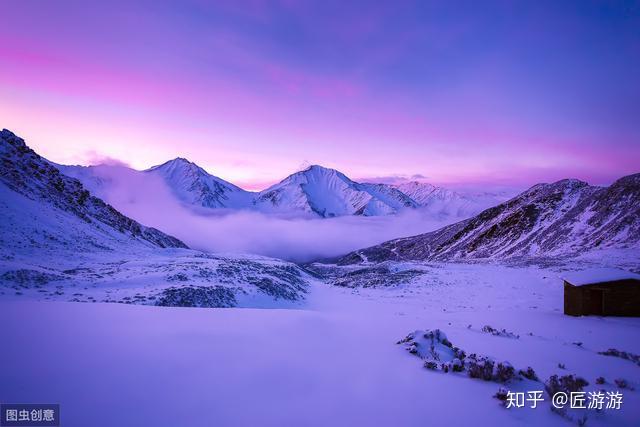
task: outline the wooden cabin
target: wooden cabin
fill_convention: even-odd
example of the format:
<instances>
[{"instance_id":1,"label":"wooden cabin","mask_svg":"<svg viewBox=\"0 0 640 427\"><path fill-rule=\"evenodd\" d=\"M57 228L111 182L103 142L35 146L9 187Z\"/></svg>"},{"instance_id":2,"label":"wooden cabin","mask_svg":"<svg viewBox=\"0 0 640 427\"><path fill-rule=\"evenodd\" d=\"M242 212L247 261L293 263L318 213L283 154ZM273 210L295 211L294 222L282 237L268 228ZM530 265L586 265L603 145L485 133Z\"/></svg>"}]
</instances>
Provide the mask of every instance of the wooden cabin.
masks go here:
<instances>
[{"instance_id":1,"label":"wooden cabin","mask_svg":"<svg viewBox=\"0 0 640 427\"><path fill-rule=\"evenodd\" d=\"M572 272L563 277L564 283L564 314L574 316L592 315L605 316L640 316L640 275L616 269L590 269L578 272Z\"/></svg>"}]
</instances>

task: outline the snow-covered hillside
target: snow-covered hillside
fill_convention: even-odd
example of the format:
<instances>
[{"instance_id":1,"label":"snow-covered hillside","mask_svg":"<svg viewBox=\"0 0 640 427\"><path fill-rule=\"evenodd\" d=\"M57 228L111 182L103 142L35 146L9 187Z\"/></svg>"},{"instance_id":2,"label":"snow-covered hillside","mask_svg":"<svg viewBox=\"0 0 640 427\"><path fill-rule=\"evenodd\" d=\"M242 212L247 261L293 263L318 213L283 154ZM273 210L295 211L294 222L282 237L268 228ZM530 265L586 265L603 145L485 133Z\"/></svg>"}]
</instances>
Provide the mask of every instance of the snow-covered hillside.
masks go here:
<instances>
[{"instance_id":1,"label":"snow-covered hillside","mask_svg":"<svg viewBox=\"0 0 640 427\"><path fill-rule=\"evenodd\" d=\"M577 180L563 180L550 184L538 184L513 199L482 212L474 217L426 234L391 241L349 254L342 259L342 263L374 262L388 260L447 260L492 258L501 259L518 256L531 257L570 256L598 248L628 248L632 250L640 248L640 173L619 179L609 187L596 187Z\"/></svg>"},{"instance_id":2,"label":"snow-covered hillside","mask_svg":"<svg viewBox=\"0 0 640 427\"><path fill-rule=\"evenodd\" d=\"M144 226L122 214L92 194L76 179L66 176L26 146L24 141L4 129L0 134L0 290L6 297L72 301L99 301L182 306L243 306L260 307L289 306L304 298L310 277L295 264L254 255L213 255L187 249L184 243L155 229Z\"/></svg>"},{"instance_id":3,"label":"snow-covered hillside","mask_svg":"<svg viewBox=\"0 0 640 427\"><path fill-rule=\"evenodd\" d=\"M5 129L0 132L0 160L2 164L2 170L0 174L0 190L3 194L1 200L3 212L3 238L7 240L3 248L13 243L30 242L34 245L41 243L35 238L41 236L43 241L57 242L61 239L63 244L93 245L101 248L100 236L105 236L106 241L115 241L125 244L142 244L146 246L187 248L182 242L155 229L144 226L122 214L87 191L79 181L63 174L56 168L25 145L22 139ZM58 231L55 235L48 232L47 227L41 228L43 223L52 225ZM15 236L15 239L8 239L9 235ZM36 220L28 215L36 217L42 221ZM72 235L77 229L78 235Z\"/></svg>"}]
</instances>

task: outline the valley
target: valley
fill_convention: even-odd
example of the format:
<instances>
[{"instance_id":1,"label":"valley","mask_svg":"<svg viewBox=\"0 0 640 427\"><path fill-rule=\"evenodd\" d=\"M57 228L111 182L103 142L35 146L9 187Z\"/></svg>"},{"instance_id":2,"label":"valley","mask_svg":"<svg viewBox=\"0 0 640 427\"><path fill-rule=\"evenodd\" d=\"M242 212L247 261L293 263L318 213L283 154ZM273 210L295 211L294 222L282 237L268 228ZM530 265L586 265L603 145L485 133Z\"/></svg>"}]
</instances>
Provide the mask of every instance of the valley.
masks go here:
<instances>
[{"instance_id":1,"label":"valley","mask_svg":"<svg viewBox=\"0 0 640 427\"><path fill-rule=\"evenodd\" d=\"M563 276L603 267L638 273L638 174L622 178L609 187L595 187L573 179L538 185L505 202L425 234L393 240L337 256L294 262L248 253L199 251L178 238L139 222L94 195L116 184L91 173L75 179L28 148L23 140L6 130L1 132L0 216L0 321L3 327L2 365L12 367L0 373L0 395L16 400L60 402L68 425L201 425L206 423L277 425L424 425L426 419L438 425L469 425L479 418L494 424L580 425L631 426L640 416L638 363L640 323L637 318L570 317L563 314ZM586 382L585 392L622 392L625 400L621 409L552 411L548 395L538 408L506 408L498 397L506 390L523 393L552 386L554 375ZM325 169L311 168L294 178L301 198L330 194L336 181L348 186L339 190L365 206L390 195L413 204L387 187L353 183L334 170L325 181ZM421 360L427 354L413 343L436 333L468 358L515 368L507 377L474 378L470 370L449 371L449 365ZM367 216L338 210L336 218L314 218L314 226L330 221L377 221L397 214ZM176 193L162 185L143 188L156 198L174 199ZM286 182L265 199L284 201ZM98 390L103 399L86 399L86 389ZM145 206L142 199L133 205L153 213L157 206ZM132 184L145 172L128 171ZM322 206L345 206L328 197ZM190 223L187 215L170 233ZM205 414L193 410L194 406L209 408ZM242 191L219 183L224 191ZM186 191L183 203L195 193ZM238 404L250 409L239 413Z\"/></svg>"}]
</instances>

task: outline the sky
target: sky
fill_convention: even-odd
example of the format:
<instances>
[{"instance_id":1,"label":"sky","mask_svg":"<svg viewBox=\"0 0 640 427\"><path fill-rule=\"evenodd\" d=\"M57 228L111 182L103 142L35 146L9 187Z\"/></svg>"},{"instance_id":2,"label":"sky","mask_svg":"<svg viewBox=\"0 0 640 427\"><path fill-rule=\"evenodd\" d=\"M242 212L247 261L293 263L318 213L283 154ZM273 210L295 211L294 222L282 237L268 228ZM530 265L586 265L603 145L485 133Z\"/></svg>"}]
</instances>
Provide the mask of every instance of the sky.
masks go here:
<instances>
[{"instance_id":1,"label":"sky","mask_svg":"<svg viewBox=\"0 0 640 427\"><path fill-rule=\"evenodd\" d=\"M52 161L69 164L93 164L116 159L140 170L179 156L196 162L211 173L249 189L262 189L310 163L340 169L352 178L393 180L416 176L433 183L456 185L492 184L525 185L571 177L603 185L640 168L640 1L379 1L174 1L20 1L0 1L0 125L23 137L32 148Z\"/></svg>"}]
</instances>

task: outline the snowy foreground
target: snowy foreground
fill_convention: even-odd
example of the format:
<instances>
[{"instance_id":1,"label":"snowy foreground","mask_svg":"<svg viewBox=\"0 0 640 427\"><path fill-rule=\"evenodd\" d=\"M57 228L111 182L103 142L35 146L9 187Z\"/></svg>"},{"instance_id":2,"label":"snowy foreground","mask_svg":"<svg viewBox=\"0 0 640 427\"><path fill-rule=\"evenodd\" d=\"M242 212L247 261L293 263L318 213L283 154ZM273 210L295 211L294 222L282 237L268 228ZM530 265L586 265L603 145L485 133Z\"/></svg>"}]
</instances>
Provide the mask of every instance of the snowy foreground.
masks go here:
<instances>
[{"instance_id":1,"label":"snowy foreground","mask_svg":"<svg viewBox=\"0 0 640 427\"><path fill-rule=\"evenodd\" d=\"M527 267L516 268L494 265L420 264L421 273L409 282L386 288L348 288L312 281L304 302L281 309L230 308L179 308L121 304L37 301L35 295L4 295L0 300L1 347L0 358L0 401L60 403L63 426L265 426L310 426L571 425L571 421L551 412L548 395L538 409L505 409L494 396L501 384L423 368L423 362L397 342L415 330L441 329L452 343L468 352L510 362L516 368L532 367L543 382L552 375L576 374L590 382L585 390L618 390L614 379L627 380L622 410L580 410L579 415L588 415L587 425L632 426L640 423L640 367L630 360L597 354L610 348L640 354L640 319L591 317L575 318L562 315L562 271ZM515 391L544 390L544 384L519 380L502 386ZM482 331L485 324L508 333L496 335ZM596 377L605 377L605 385L596 385ZM397 268L415 270L416 266L401 265Z\"/></svg>"}]
</instances>

